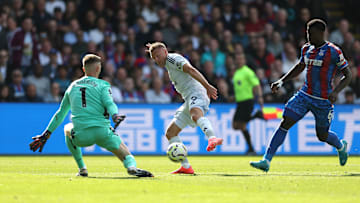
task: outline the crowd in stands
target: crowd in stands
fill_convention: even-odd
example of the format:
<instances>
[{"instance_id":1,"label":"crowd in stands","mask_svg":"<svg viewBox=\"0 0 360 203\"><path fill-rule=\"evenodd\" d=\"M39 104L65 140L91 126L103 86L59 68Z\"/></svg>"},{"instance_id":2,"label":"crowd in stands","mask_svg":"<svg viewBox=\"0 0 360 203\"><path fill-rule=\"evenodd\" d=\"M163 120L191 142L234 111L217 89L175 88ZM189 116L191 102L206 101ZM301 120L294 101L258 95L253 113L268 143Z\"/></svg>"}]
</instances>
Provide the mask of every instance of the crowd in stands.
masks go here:
<instances>
[{"instance_id":1,"label":"crowd in stands","mask_svg":"<svg viewBox=\"0 0 360 203\"><path fill-rule=\"evenodd\" d=\"M300 49L306 41L305 23L313 17L321 17L327 20L326 11L310 9L315 1L285 0L268 1L264 0L66 0L1 0L0 5L0 102L60 102L63 94L70 83L83 76L81 58L87 53L94 53L102 57L103 61L101 77L112 85L113 98L116 103L161 103L182 102L182 99L174 89L165 68L156 65L149 57L144 46L147 42L163 41L171 52L177 52L185 56L206 78L210 83L218 88L219 99L212 102L234 102L232 76L238 67L234 59L236 54L245 54L247 66L254 70L261 82L265 103L283 103L304 84L305 72L295 80L285 84L277 94L272 94L269 85L288 71L298 62ZM360 41L355 38L348 18L344 18L337 22L328 22L328 40L340 46L349 62L353 78L351 84L339 95L338 103L360 103ZM341 79L341 73L334 78L334 85Z\"/></svg>"}]
</instances>

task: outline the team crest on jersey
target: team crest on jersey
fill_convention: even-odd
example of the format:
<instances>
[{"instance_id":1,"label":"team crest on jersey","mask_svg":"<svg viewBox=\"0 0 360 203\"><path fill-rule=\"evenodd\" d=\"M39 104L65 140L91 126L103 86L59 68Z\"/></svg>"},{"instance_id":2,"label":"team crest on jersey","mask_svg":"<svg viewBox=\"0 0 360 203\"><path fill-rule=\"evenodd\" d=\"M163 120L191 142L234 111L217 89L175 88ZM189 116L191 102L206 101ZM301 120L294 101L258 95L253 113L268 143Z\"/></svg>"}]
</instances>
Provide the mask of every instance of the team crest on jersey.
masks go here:
<instances>
[{"instance_id":1,"label":"team crest on jersey","mask_svg":"<svg viewBox=\"0 0 360 203\"><path fill-rule=\"evenodd\" d=\"M181 69L181 62L176 62L176 65L179 70Z\"/></svg>"},{"instance_id":2,"label":"team crest on jersey","mask_svg":"<svg viewBox=\"0 0 360 203\"><path fill-rule=\"evenodd\" d=\"M112 94L112 92L110 88L109 87L108 91L111 96Z\"/></svg>"},{"instance_id":3,"label":"team crest on jersey","mask_svg":"<svg viewBox=\"0 0 360 203\"><path fill-rule=\"evenodd\" d=\"M320 50L319 55L320 56L324 56L324 52L327 50Z\"/></svg>"}]
</instances>

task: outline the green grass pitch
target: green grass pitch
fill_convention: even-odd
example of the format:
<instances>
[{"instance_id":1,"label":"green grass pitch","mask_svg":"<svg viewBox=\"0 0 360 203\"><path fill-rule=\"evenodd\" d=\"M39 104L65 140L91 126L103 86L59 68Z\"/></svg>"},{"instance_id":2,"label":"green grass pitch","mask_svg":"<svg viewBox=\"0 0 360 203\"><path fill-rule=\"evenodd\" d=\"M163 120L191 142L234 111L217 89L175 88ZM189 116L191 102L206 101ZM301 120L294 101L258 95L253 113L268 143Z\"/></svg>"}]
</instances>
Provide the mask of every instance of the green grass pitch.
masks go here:
<instances>
[{"instance_id":1,"label":"green grass pitch","mask_svg":"<svg viewBox=\"0 0 360 203\"><path fill-rule=\"evenodd\" d=\"M0 203L14 202L150 202L264 202L360 202L360 157L349 157L347 165L343 167L339 166L337 157L284 157L278 156L274 158L269 174L254 169L249 166L249 160L260 160L260 157L226 156L190 156L189 159L197 175L172 175L168 173L179 166L169 161L166 156L136 156L138 167L150 170L154 173L155 178L135 178L128 176L120 161L113 156L85 156L84 159L89 171L89 178L76 177L77 168L71 156L0 156Z\"/></svg>"}]
</instances>

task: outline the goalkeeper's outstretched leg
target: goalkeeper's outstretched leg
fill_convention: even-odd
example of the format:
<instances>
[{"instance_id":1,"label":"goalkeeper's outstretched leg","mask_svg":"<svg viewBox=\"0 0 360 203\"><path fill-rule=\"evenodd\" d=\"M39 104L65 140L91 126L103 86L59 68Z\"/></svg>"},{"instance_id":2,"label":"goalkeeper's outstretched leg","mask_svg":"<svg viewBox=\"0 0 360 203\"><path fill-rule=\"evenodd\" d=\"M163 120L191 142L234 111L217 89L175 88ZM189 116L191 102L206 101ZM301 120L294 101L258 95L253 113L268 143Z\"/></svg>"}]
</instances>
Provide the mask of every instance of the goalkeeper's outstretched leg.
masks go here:
<instances>
[{"instance_id":1,"label":"goalkeeper's outstretched leg","mask_svg":"<svg viewBox=\"0 0 360 203\"><path fill-rule=\"evenodd\" d=\"M79 170L77 176L81 176L86 177L88 176L88 173L82 157L82 155L81 148L75 145L72 141L72 135L71 133L73 129L73 124L71 123L69 123L64 126L65 141L68 148L75 160L78 166Z\"/></svg>"},{"instance_id":2,"label":"goalkeeper's outstretched leg","mask_svg":"<svg viewBox=\"0 0 360 203\"><path fill-rule=\"evenodd\" d=\"M126 145L122 142L121 141L119 148L115 150L110 151L115 155L123 162L124 166L127 170L128 174L131 175L139 177L154 177L152 173L142 169L137 168L136 161L133 155L132 156Z\"/></svg>"}]
</instances>

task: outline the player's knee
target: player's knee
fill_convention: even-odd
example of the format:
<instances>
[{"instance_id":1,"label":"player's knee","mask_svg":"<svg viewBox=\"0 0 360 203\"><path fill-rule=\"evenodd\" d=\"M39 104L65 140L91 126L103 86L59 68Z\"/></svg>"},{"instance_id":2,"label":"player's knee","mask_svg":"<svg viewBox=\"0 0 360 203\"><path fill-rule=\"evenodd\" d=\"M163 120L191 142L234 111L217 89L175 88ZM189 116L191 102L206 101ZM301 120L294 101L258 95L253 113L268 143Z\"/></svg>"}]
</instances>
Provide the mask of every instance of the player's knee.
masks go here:
<instances>
[{"instance_id":1,"label":"player's knee","mask_svg":"<svg viewBox=\"0 0 360 203\"><path fill-rule=\"evenodd\" d=\"M317 132L317 136L319 140L319 141L323 142L327 142L326 141L328 137L328 133L326 132L325 134L324 132L320 133Z\"/></svg>"},{"instance_id":2,"label":"player's knee","mask_svg":"<svg viewBox=\"0 0 360 203\"><path fill-rule=\"evenodd\" d=\"M65 125L64 128L64 132L65 136L69 136L70 138L71 134L71 130L73 129L73 124L71 123L69 123Z\"/></svg>"},{"instance_id":3,"label":"player's knee","mask_svg":"<svg viewBox=\"0 0 360 203\"><path fill-rule=\"evenodd\" d=\"M238 122L233 122L232 125L233 129L238 130L240 129Z\"/></svg>"},{"instance_id":4,"label":"player's knee","mask_svg":"<svg viewBox=\"0 0 360 203\"><path fill-rule=\"evenodd\" d=\"M280 125L282 128L287 130L291 128L296 122L291 119L287 117L283 117L283 118Z\"/></svg>"},{"instance_id":5,"label":"player's knee","mask_svg":"<svg viewBox=\"0 0 360 203\"><path fill-rule=\"evenodd\" d=\"M316 126L316 134L319 140L323 142L325 142L327 140L328 136L328 129L329 128L325 127Z\"/></svg>"}]
</instances>

